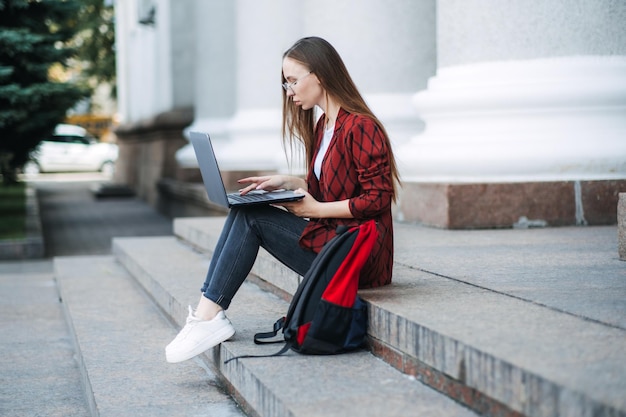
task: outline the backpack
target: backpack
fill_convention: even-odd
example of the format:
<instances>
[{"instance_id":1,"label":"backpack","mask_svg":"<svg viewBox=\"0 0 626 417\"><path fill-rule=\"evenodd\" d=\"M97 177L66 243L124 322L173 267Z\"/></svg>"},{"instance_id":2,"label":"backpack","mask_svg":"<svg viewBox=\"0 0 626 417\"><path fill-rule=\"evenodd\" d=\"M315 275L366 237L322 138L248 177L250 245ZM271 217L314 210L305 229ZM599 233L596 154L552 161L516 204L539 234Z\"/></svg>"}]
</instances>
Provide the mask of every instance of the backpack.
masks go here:
<instances>
[{"instance_id":1,"label":"backpack","mask_svg":"<svg viewBox=\"0 0 626 417\"><path fill-rule=\"evenodd\" d=\"M274 338L282 328L285 344L280 351L270 355L244 355L231 358L223 363L240 358L279 356L290 349L303 354L335 354L357 349L363 344L367 331L367 305L357 294L360 271L367 260L378 236L375 220L370 220L360 225L349 228L345 226L337 227L337 236L326 243L313 262L303 279L292 299L286 316L279 319L274 325L273 331L254 335L255 344L276 343L281 342L264 340Z\"/></svg>"}]
</instances>

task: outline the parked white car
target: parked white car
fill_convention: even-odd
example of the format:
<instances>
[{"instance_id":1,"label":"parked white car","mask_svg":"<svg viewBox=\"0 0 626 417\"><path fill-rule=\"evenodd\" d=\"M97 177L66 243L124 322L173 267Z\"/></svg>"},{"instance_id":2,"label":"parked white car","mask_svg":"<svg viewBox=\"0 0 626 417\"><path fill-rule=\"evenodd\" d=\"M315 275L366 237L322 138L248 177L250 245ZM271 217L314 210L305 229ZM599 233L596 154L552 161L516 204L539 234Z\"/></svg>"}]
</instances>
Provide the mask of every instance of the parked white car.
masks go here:
<instances>
[{"instance_id":1,"label":"parked white car","mask_svg":"<svg viewBox=\"0 0 626 417\"><path fill-rule=\"evenodd\" d=\"M41 172L99 171L109 176L113 174L115 163L118 157L118 148L115 144L99 142L83 128L79 126L66 124L59 124L52 135L41 142L31 156L31 161L24 166L24 173L28 175L35 175Z\"/></svg>"}]
</instances>

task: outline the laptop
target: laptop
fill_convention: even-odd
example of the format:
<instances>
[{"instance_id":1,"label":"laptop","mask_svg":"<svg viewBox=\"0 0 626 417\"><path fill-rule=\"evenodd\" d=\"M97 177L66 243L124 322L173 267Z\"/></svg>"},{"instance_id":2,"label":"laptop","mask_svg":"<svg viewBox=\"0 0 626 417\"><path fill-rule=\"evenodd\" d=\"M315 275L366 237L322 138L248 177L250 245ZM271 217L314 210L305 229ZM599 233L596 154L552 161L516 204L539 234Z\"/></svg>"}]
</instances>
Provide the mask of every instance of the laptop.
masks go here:
<instances>
[{"instance_id":1,"label":"laptop","mask_svg":"<svg viewBox=\"0 0 626 417\"><path fill-rule=\"evenodd\" d=\"M245 195L240 195L238 192L227 194L210 139L209 133L199 132L190 132L190 141L193 146L200 170L204 185L208 195L209 200L214 203L226 208L249 205L271 204L296 201L302 199L305 195L296 193L290 190L279 190L270 192L261 190L255 190L251 191Z\"/></svg>"}]
</instances>

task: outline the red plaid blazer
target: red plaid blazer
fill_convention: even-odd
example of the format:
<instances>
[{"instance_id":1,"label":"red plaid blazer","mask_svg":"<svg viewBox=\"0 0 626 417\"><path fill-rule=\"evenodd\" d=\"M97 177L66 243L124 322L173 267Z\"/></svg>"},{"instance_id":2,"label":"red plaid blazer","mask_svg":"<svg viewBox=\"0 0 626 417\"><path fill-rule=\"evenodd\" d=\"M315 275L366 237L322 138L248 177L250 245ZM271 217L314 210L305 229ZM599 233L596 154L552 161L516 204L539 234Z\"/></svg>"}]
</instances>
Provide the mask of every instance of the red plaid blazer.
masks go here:
<instances>
[{"instance_id":1,"label":"red plaid blazer","mask_svg":"<svg viewBox=\"0 0 626 417\"><path fill-rule=\"evenodd\" d=\"M351 114L340 108L335 125L334 133L322 165L320 180L314 175L313 162L309 168L307 178L308 192L320 202L348 200L353 219L311 219L300 238L300 245L316 252L320 251L324 244L334 237L337 226L341 225L354 226L370 219L376 219L379 236L370 256L362 271L359 284L359 288L373 288L391 283L393 260L393 225L391 209L393 192L393 179L390 171L389 156L392 150L388 148L378 126L368 117ZM316 127L317 152L313 156L314 162L323 137L323 125L324 117L321 117Z\"/></svg>"}]
</instances>

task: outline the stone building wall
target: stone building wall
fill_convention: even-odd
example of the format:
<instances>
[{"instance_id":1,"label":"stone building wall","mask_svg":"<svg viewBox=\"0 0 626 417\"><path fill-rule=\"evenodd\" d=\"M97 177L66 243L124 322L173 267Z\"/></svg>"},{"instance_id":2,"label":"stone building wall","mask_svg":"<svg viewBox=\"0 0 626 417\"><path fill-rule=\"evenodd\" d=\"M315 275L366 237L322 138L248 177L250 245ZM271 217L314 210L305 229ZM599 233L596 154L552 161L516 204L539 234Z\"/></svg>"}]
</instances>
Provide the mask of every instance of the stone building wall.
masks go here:
<instances>
[{"instance_id":1,"label":"stone building wall","mask_svg":"<svg viewBox=\"0 0 626 417\"><path fill-rule=\"evenodd\" d=\"M398 219L447 228L511 227L525 224L614 224L617 193L626 189L626 25L626 3L619 0L505 0L374 0L363 2L344 0L263 1L253 0L131 0L116 3L118 25L122 142L132 129L157 115L192 107L192 120L178 132L170 131L175 153L163 157L160 163L177 164L177 172L145 166L141 187L157 187L158 175L170 175L184 183L191 178L197 164L192 148L182 140L191 129L210 132L221 168L226 171L274 171L302 173L301 160L287 161L280 141L280 73L282 53L298 38L311 35L323 36L338 49L365 98L389 131L404 182L396 213ZM156 11L153 25L137 24L138 11L152 5ZM150 136L149 132L138 130L133 137ZM132 162L122 161L121 165L137 167Z\"/></svg>"}]
</instances>

